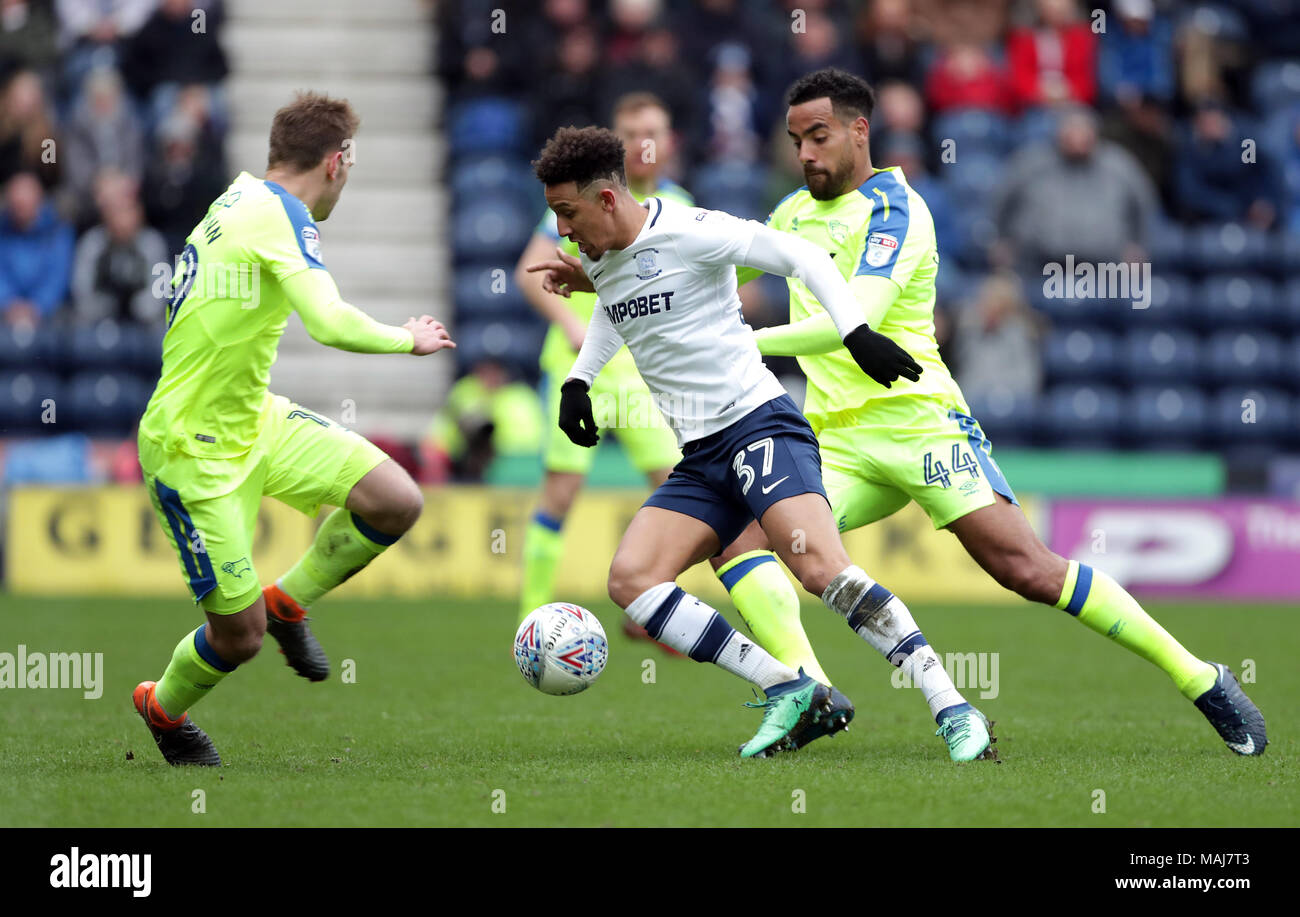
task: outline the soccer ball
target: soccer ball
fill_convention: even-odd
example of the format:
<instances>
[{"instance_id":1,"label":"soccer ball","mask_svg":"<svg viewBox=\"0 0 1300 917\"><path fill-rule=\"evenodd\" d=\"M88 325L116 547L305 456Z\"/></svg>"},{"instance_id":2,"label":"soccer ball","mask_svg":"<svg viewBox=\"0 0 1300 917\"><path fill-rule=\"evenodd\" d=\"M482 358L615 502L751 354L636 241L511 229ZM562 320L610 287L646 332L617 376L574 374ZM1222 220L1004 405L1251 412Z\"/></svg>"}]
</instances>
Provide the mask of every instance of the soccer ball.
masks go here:
<instances>
[{"instance_id":1,"label":"soccer ball","mask_svg":"<svg viewBox=\"0 0 1300 917\"><path fill-rule=\"evenodd\" d=\"M528 683L544 693L552 695L569 695L583 691L593 683L603 670L608 656L608 642L602 626L593 613L572 603L549 603L531 612L520 625L514 640L514 657L521 674Z\"/></svg>"}]
</instances>

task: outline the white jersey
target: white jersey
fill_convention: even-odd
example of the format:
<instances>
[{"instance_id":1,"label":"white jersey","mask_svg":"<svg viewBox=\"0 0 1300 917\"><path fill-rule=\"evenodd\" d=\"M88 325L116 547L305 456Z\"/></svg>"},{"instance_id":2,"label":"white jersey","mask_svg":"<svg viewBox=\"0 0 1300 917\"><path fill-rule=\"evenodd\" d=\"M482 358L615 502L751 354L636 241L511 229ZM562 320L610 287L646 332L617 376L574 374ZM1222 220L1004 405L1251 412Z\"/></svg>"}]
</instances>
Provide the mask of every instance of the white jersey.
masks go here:
<instances>
[{"instance_id":1,"label":"white jersey","mask_svg":"<svg viewBox=\"0 0 1300 917\"><path fill-rule=\"evenodd\" d=\"M595 261L581 254L582 267L595 286L598 301L581 350L569 376L590 384L603 366L625 342L680 446L708 436L735 423L755 408L786 392L763 362L751 329L742 316L735 266L746 263L756 232L767 231L763 224L651 197L644 205L650 213L635 241L625 249L608 251ZM600 418L602 405L594 405L593 413Z\"/></svg>"}]
</instances>

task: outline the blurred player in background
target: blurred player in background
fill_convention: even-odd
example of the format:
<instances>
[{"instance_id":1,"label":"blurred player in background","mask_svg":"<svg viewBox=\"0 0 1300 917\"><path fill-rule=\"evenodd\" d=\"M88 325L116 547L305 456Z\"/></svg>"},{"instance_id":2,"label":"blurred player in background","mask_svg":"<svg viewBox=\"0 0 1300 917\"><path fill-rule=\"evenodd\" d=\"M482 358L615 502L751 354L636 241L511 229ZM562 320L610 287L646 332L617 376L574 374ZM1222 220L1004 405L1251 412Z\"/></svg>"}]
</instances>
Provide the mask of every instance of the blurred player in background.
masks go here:
<instances>
[{"instance_id":1,"label":"blurred player in background","mask_svg":"<svg viewBox=\"0 0 1300 917\"><path fill-rule=\"evenodd\" d=\"M540 359L548 424L543 456L545 476L536 512L526 529L519 611L520 622L532 610L555 599L552 588L563 551L563 524L594 461L595 452L572 444L553 424L559 406L560 388L580 349L596 302L595 294L574 291L567 299L544 290L541 275L525 271L525 266L554 257L557 248L576 257L578 247L558 233L555 214L548 209L519 260L514 277L531 305L550 322ZM621 349L610 361L591 393L603 426L613 428L631 463L657 488L681 457L672 431L664 422L626 347ZM650 93L632 93L619 98L612 112L613 129L626 146L625 168L629 192L640 202L654 195L690 206L694 199L681 187L661 176L674 154L672 120L665 104ZM644 631L625 619L632 636L644 636Z\"/></svg>"},{"instance_id":2,"label":"blurred player in background","mask_svg":"<svg viewBox=\"0 0 1300 917\"><path fill-rule=\"evenodd\" d=\"M307 626L305 612L320 597L365 567L416 522L424 504L419 490L405 471L365 438L267 390L269 372L290 312L297 312L311 337L325 345L354 352L429 354L454 345L442 325L426 315L397 327L378 323L343 300L323 261L316 221L326 220L340 197L351 166L349 144L360 121L346 102L307 92L275 113L265 180L243 171L190 234L179 261L168 308L161 377L139 425L139 453L148 495L208 623L183 636L159 681L144 681L134 690L133 701L169 764L220 765L217 749L186 712L240 665L256 655L269 629L295 671L316 682L328 676L328 660ZM339 507L320 525L311 548L278 582L263 589L251 558L257 513L263 496L272 496L313 518L323 504Z\"/></svg>"},{"instance_id":3,"label":"blurred player in background","mask_svg":"<svg viewBox=\"0 0 1300 917\"><path fill-rule=\"evenodd\" d=\"M768 218L769 226L807 240L831 252L841 275L850 283L870 325L906 349L926 369L918 381L902 381L888 389L863 376L838 336L836 325L803 282L789 280L791 324L757 331L759 351L767 355L796 355L809 381L804 411L819 439L826 488L840 531L854 529L890 515L914 500L928 513L936 529L947 528L998 583L1028 599L1062 609L1093 630L1161 668L1208 719L1231 750L1242 755L1262 754L1267 741L1263 718L1225 666L1196 658L1147 614L1127 591L1103 572L1053 553L1035 535L991 454L991 447L938 353L933 322L938 256L930 211L899 170L871 167L868 130L875 96L864 79L829 68L802 77L789 90L787 123L808 183L781 201ZM733 563L766 542L752 527L714 563L759 640L788 666L808 666L808 656L789 649L807 642L796 616L771 614L771 606L744 607L737 589L751 573ZM970 725L939 712L935 717L957 760L955 737ZM881 643L876 647L897 666L893 651ZM787 581L787 605L798 601ZM742 271L742 281L757 275Z\"/></svg>"}]
</instances>

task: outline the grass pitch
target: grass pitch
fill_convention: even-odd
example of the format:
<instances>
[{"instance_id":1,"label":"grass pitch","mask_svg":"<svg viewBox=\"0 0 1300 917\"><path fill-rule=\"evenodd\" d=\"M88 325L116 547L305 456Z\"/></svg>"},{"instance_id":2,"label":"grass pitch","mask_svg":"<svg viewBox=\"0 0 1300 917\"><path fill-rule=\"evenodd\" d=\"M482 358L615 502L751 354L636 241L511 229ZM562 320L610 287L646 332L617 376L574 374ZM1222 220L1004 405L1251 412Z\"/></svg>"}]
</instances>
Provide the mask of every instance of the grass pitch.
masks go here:
<instances>
[{"instance_id":1,"label":"grass pitch","mask_svg":"<svg viewBox=\"0 0 1300 917\"><path fill-rule=\"evenodd\" d=\"M955 609L918 606L914 614L938 652L998 653L997 695L971 688L965 694L994 721L1002 763L951 764L918 691L891 686L891 669L824 608L806 606L803 618L824 665L858 707L850 732L771 760L741 761L735 751L757 728L760 712L741 707L749 687L715 667L667 657L655 647L623 638L616 607L592 603L612 639L609 666L592 689L568 699L543 696L523 683L510 655L515 611L498 603L432 599L426 602L323 601L312 622L334 665L330 681L311 685L286 667L272 642L194 709L195 720L213 737L227 765L219 770L169 768L162 760L129 700L136 682L159 677L178 638L201 618L185 601L54 600L0 595L0 652L103 652L103 697L89 701L76 689L0 689L0 826L1292 826L1300 824L1295 760L1300 676L1300 619L1294 606L1150 605L1150 611L1193 651L1242 671L1243 660L1254 660L1256 683L1244 686L1268 719L1271 746L1260 759L1234 756L1161 672L1055 611L1023 603ZM340 677L350 662L354 684Z\"/></svg>"}]
</instances>

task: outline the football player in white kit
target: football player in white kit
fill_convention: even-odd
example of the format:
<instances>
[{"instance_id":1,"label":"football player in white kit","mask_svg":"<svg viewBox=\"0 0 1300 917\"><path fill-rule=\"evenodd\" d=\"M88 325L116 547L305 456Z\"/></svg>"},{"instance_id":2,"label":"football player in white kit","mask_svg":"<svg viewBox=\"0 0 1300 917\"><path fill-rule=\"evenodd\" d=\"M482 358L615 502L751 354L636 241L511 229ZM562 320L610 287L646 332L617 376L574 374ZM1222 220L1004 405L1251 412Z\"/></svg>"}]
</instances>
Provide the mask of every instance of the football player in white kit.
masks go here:
<instances>
[{"instance_id":1,"label":"football player in white kit","mask_svg":"<svg viewBox=\"0 0 1300 917\"><path fill-rule=\"evenodd\" d=\"M853 708L841 694L782 663L732 628L714 609L674 584L680 573L730 544L754 518L804 588L846 619L855 632L924 687L923 673L939 662L903 603L853 563L845 552L823 488L817 442L806 420L764 363L741 312L735 269L738 264L801 279L830 314L849 352L863 371L885 387L901 376L916 381L921 369L902 348L866 326L858 303L826 252L809 242L730 215L651 198L641 205L626 188L623 145L608 129L567 127L556 132L533 165L562 235L579 245L580 260L557 252L557 259L528 267L545 273L547 290L596 292L599 300L580 352L563 386L558 426L577 444L590 447L599 441L587 389L606 362L625 343L681 446L684 458L636 514L621 541L609 570L608 589L611 599L656 639L698 661L714 663L765 691L763 724L739 753L747 758L795 748L846 726Z\"/></svg>"}]
</instances>

